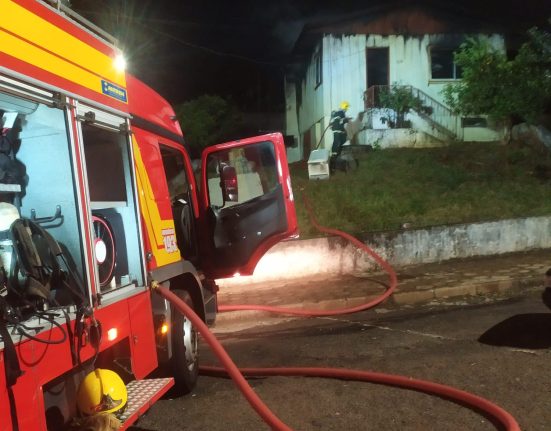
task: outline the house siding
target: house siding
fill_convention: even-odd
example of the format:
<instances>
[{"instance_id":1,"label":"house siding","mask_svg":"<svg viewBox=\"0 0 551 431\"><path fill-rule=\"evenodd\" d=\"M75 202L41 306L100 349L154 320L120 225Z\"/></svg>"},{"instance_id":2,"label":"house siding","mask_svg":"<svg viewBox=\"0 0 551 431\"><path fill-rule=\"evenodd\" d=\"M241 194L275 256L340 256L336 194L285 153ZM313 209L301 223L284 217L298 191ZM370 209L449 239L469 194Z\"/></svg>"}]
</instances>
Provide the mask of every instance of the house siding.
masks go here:
<instances>
[{"instance_id":1,"label":"house siding","mask_svg":"<svg viewBox=\"0 0 551 431\"><path fill-rule=\"evenodd\" d=\"M451 80L431 78L430 48L450 39L461 40L461 35L432 35L414 36L392 35L327 35L323 36L316 48L307 66L304 77L297 85L301 85L302 95L302 102L298 111L297 130L302 138L308 129L312 140L317 143L329 121L331 111L337 108L341 101L346 100L351 104L347 115L354 118L364 110L364 93L367 88L367 79L366 48L389 48L389 84L410 85L422 91L443 104L442 90ZM450 130L455 130L457 139L475 141L492 141L502 138L502 131L488 128L478 128L461 129L459 119L450 118L442 121L448 121ZM449 137L444 136L424 120L413 113L408 118L416 131L424 135L423 146L438 145ZM323 79L321 85L316 87L315 55L321 48L323 63ZM497 34L476 36L485 39L496 49L505 51L504 37ZM388 127L380 121L381 115L375 114L369 120L369 126L380 135L380 130ZM296 92L287 91L288 116L296 112ZM358 134L358 143L363 144L373 144L373 136L368 135L373 132L369 129ZM407 146L418 145L421 140L407 140L407 134L401 134L406 138L402 141L392 141L393 146ZM321 147L330 149L332 144L332 135L329 130L323 138ZM299 157L299 151L295 151L290 157L290 161L295 161L294 157ZM295 134L290 127L286 133ZM288 118L288 125L293 124L292 120Z\"/></svg>"},{"instance_id":2,"label":"house siding","mask_svg":"<svg viewBox=\"0 0 551 431\"><path fill-rule=\"evenodd\" d=\"M286 135L294 136L295 140L295 146L287 148L287 158L289 162L295 162L301 160L302 156L301 148L302 150L298 124L298 119L296 107L296 85L285 78L284 87L286 104L285 117L285 131Z\"/></svg>"}]
</instances>

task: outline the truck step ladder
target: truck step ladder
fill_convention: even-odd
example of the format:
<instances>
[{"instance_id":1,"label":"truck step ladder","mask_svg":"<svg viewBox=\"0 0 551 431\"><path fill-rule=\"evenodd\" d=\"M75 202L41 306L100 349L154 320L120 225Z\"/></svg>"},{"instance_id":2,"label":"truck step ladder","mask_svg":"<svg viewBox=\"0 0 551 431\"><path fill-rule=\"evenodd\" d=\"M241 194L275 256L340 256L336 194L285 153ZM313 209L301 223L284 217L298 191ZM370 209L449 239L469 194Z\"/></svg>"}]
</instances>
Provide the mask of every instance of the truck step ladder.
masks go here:
<instances>
[{"instance_id":1,"label":"truck step ladder","mask_svg":"<svg viewBox=\"0 0 551 431\"><path fill-rule=\"evenodd\" d=\"M126 408L120 419L122 423L120 430L125 430L135 422L141 416L158 400L174 385L174 378L158 378L154 379L134 380L127 385L128 400Z\"/></svg>"}]
</instances>

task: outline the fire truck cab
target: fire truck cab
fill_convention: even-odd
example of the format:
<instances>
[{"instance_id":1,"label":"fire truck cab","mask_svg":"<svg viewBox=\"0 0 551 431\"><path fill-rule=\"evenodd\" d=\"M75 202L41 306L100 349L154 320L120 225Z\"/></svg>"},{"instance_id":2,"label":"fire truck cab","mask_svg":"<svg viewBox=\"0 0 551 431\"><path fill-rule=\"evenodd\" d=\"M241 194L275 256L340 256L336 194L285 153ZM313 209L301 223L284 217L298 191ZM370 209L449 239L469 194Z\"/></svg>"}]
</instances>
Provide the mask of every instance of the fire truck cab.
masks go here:
<instances>
[{"instance_id":1,"label":"fire truck cab","mask_svg":"<svg viewBox=\"0 0 551 431\"><path fill-rule=\"evenodd\" d=\"M0 430L61 430L78 414L74 398L85 375L95 368L108 368L122 376L128 391L128 403L120 418L124 430L175 383L184 392L192 390L197 378L197 335L189 320L149 290L153 282L169 288L190 305L209 324L216 317L216 279L251 274L261 256L279 240L297 235L297 223L282 134L275 133L212 146L203 151L200 173L194 172L174 110L163 98L145 84L115 66L119 50L111 37L56 1L0 0L0 265ZM149 379L154 370L161 377Z\"/></svg>"}]
</instances>

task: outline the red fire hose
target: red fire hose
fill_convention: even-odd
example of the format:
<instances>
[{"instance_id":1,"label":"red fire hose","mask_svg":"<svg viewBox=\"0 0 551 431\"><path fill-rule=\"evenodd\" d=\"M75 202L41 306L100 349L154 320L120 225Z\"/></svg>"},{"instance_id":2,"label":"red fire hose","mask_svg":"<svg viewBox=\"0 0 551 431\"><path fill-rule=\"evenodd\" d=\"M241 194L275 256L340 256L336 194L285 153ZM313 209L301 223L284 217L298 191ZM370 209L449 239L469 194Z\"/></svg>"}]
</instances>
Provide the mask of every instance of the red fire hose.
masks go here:
<instances>
[{"instance_id":1,"label":"red fire hose","mask_svg":"<svg viewBox=\"0 0 551 431\"><path fill-rule=\"evenodd\" d=\"M302 367L284 368L238 368L220 343L201 319L188 305L167 289L156 285L154 290L170 302L193 323L225 368L206 366L200 367L201 374L216 376L230 376L256 412L275 431L291 431L291 428L280 420L257 395L244 377L271 376L300 376L330 378L368 382L414 390L442 397L485 413L503 426L505 431L520 431L520 427L512 415L497 405L479 396L448 386L424 380L414 379L404 376L356 370L332 368L306 368ZM219 306L219 311L258 310L287 314L306 316L328 316L358 312L371 308L386 299L393 292L397 285L397 276L392 267L371 249L352 236L340 231L324 227L318 224L314 217L308 200L304 198L305 203L313 224L320 231L345 238L370 255L390 275L390 286L379 298L357 307L328 311L294 309L256 305Z\"/></svg>"},{"instance_id":2,"label":"red fire hose","mask_svg":"<svg viewBox=\"0 0 551 431\"><path fill-rule=\"evenodd\" d=\"M483 398L452 387L427 381L396 375L355 370L331 368L251 368L239 369L216 338L201 319L187 304L166 288L158 287L154 290L170 302L193 323L225 368L201 366L200 370L202 374L217 376L228 376L232 378L249 403L258 414L273 430L282 431L291 431L292 429L280 420L259 397L248 383L244 376L300 376L332 378L370 382L415 390L446 398L456 402L485 412L497 422L502 424L504 429L508 431L520 431L520 427L514 418L505 410L493 403Z\"/></svg>"},{"instance_id":3,"label":"red fire hose","mask_svg":"<svg viewBox=\"0 0 551 431\"><path fill-rule=\"evenodd\" d=\"M396 274L393 268L389 264L370 248L353 236L339 230L328 228L320 225L315 218L309 202L305 195L302 196L313 225L322 232L332 235L337 235L349 241L368 254L389 274L390 280L390 285L383 294L371 301L354 307L345 308L334 310L317 310L299 309L258 305L218 305L218 312L224 312L246 310L251 310L264 311L282 314L305 316L312 317L331 316L355 313L372 308L387 299L393 293L397 286L398 282Z\"/></svg>"}]
</instances>

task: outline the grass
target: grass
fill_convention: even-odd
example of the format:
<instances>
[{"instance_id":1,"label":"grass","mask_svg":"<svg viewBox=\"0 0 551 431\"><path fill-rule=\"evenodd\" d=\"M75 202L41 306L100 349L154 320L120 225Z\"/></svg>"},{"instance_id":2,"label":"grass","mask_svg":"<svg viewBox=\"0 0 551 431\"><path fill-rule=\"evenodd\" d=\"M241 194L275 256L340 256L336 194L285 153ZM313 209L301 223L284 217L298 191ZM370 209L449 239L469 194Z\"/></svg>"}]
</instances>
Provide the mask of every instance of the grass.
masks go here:
<instances>
[{"instance_id":1,"label":"grass","mask_svg":"<svg viewBox=\"0 0 551 431\"><path fill-rule=\"evenodd\" d=\"M359 168L348 173L336 172L329 180L313 181L308 178L307 166L305 162L290 165L301 236L305 238L319 236L319 232L312 226L304 206L303 193L307 196L311 203L318 221L323 225L355 234L377 231L399 229L406 223L415 228L446 224L465 223L551 214L551 158L549 154L526 147L505 146L495 143L459 143L448 147L429 149L395 149L377 150L358 156L360 163Z\"/></svg>"}]
</instances>

